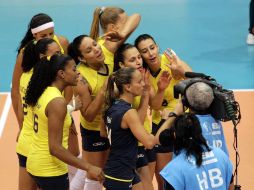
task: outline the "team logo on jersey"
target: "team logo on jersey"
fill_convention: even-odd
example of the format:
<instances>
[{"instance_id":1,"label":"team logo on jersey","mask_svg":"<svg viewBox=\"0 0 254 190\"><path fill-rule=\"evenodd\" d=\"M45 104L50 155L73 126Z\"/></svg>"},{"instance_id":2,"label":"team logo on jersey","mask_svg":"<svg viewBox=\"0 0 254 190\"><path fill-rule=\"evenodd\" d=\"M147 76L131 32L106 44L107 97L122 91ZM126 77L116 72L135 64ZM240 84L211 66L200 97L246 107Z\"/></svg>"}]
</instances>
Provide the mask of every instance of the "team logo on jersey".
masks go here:
<instances>
[{"instance_id":1,"label":"team logo on jersey","mask_svg":"<svg viewBox=\"0 0 254 190\"><path fill-rule=\"evenodd\" d=\"M102 146L106 144L103 142L95 142L97 143L93 143L92 145L97 147L98 146Z\"/></svg>"},{"instance_id":2,"label":"team logo on jersey","mask_svg":"<svg viewBox=\"0 0 254 190\"><path fill-rule=\"evenodd\" d=\"M144 156L144 154L139 154L138 153L137 158L143 158Z\"/></svg>"}]
</instances>

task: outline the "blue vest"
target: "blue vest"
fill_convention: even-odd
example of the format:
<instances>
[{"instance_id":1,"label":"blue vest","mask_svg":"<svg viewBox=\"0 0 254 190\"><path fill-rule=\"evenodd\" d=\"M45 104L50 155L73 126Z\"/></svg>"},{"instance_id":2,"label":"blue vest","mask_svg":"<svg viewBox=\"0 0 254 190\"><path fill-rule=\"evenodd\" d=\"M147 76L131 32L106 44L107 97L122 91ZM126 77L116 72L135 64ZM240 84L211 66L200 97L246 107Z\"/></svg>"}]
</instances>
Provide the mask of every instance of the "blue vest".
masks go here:
<instances>
[{"instance_id":1,"label":"blue vest","mask_svg":"<svg viewBox=\"0 0 254 190\"><path fill-rule=\"evenodd\" d=\"M104 168L104 173L109 176L114 178L126 180L132 180L135 174L135 172L137 157L138 144L137 140L129 128L125 129L121 128L122 119L125 113L130 109L132 109L131 104L128 103L122 100L117 100L105 113L104 120L107 130L109 138L110 144L111 144L109 156Z\"/></svg>"},{"instance_id":2,"label":"blue vest","mask_svg":"<svg viewBox=\"0 0 254 190\"><path fill-rule=\"evenodd\" d=\"M178 155L170 162L166 166L160 173L161 176L177 190L209 190L213 189L220 190L227 190L230 184L231 179L232 175L233 169L232 165L227 155L223 151L218 148L211 148L211 152L203 152L203 161L201 166L197 168L195 157L191 156L187 157L185 151L183 151Z\"/></svg>"},{"instance_id":3,"label":"blue vest","mask_svg":"<svg viewBox=\"0 0 254 190\"><path fill-rule=\"evenodd\" d=\"M202 129L202 133L207 142L208 145L212 147L216 147L221 149L228 155L229 155L225 140L222 126L220 121L216 120L209 114L210 115L196 115L198 118Z\"/></svg>"}]
</instances>

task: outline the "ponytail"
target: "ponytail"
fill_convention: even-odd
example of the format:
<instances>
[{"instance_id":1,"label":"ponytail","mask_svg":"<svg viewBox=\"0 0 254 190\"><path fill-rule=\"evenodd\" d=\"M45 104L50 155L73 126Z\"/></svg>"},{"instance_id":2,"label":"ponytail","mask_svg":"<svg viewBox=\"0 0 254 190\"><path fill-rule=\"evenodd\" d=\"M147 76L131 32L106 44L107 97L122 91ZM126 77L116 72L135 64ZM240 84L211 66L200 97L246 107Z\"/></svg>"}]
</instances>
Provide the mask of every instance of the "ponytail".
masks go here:
<instances>
[{"instance_id":1,"label":"ponytail","mask_svg":"<svg viewBox=\"0 0 254 190\"><path fill-rule=\"evenodd\" d=\"M95 40L97 40L97 39L99 36L100 21L100 17L103 12L101 11L103 11L102 8L96 8L93 15L93 19L90 32L90 37Z\"/></svg>"},{"instance_id":2,"label":"ponytail","mask_svg":"<svg viewBox=\"0 0 254 190\"><path fill-rule=\"evenodd\" d=\"M124 93L123 86L123 85L130 84L132 80L132 76L136 69L132 68L122 68L117 71L113 73L109 76L108 82L105 95L105 111L112 106L113 102L117 99L118 99L120 95Z\"/></svg>"},{"instance_id":3,"label":"ponytail","mask_svg":"<svg viewBox=\"0 0 254 190\"><path fill-rule=\"evenodd\" d=\"M45 58L44 58L38 62L34 67L33 75L32 76L28 85L25 98L26 103L30 106L34 107L36 104L38 100L46 88L51 84L52 80L50 80L50 61L49 61Z\"/></svg>"},{"instance_id":4,"label":"ponytail","mask_svg":"<svg viewBox=\"0 0 254 190\"><path fill-rule=\"evenodd\" d=\"M182 150L186 150L186 156L190 156L191 155L195 157L197 166L201 166L203 160L202 157L202 153L206 151L210 151L210 149L205 139L202 134L202 130L198 119L194 114L190 113L185 113L185 114L178 116L175 121L173 127L172 125L175 134L175 138L173 143L174 145L174 152L177 156Z\"/></svg>"},{"instance_id":5,"label":"ponytail","mask_svg":"<svg viewBox=\"0 0 254 190\"><path fill-rule=\"evenodd\" d=\"M23 54L22 66L23 72L27 72L31 70L35 64L35 63L39 61L39 56L38 56L36 51L35 49L36 45L36 41L35 40L31 40L25 47Z\"/></svg>"},{"instance_id":6,"label":"ponytail","mask_svg":"<svg viewBox=\"0 0 254 190\"><path fill-rule=\"evenodd\" d=\"M116 94L115 91L116 90L115 87L117 88L114 81L115 77L114 74L111 74L108 79L107 87L106 89L105 100L105 104L106 110L113 105L114 100L118 98L119 96L119 94Z\"/></svg>"},{"instance_id":7,"label":"ponytail","mask_svg":"<svg viewBox=\"0 0 254 190\"><path fill-rule=\"evenodd\" d=\"M34 40L30 41L25 47L23 55L22 66L23 71L26 72L30 71L34 66L40 59L40 55L46 55L47 49L48 51L48 46L52 43L56 43L53 39L47 38L42 38L44 39L40 39L38 42Z\"/></svg>"},{"instance_id":8,"label":"ponytail","mask_svg":"<svg viewBox=\"0 0 254 190\"><path fill-rule=\"evenodd\" d=\"M106 31L108 25L111 24L116 24L117 21L119 17L119 15L125 12L124 10L118 7L102 7L100 8L96 8L94 12L93 21L91 26L90 35L91 38L97 41L98 38L100 33L99 28L101 27L104 32Z\"/></svg>"},{"instance_id":9,"label":"ponytail","mask_svg":"<svg viewBox=\"0 0 254 190\"><path fill-rule=\"evenodd\" d=\"M28 85L28 87L26 93L25 100L28 105L34 107L38 101L38 100L47 87L49 86L56 80L58 71L60 70L64 70L68 62L73 59L69 56L56 54L51 57L49 57L49 59L45 57L40 60L34 67L33 75L32 76Z\"/></svg>"}]
</instances>

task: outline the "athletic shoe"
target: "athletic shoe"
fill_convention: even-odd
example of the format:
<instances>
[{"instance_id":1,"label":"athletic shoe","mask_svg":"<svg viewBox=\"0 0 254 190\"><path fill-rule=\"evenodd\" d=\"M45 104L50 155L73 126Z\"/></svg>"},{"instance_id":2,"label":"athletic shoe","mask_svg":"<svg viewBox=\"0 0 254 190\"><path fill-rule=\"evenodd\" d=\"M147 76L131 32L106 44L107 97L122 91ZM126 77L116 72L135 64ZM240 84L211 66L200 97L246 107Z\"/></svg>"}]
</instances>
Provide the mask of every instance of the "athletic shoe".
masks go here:
<instances>
[{"instance_id":1,"label":"athletic shoe","mask_svg":"<svg viewBox=\"0 0 254 190\"><path fill-rule=\"evenodd\" d=\"M254 45L254 35L250 33L247 35L247 38L246 43L249 45Z\"/></svg>"}]
</instances>

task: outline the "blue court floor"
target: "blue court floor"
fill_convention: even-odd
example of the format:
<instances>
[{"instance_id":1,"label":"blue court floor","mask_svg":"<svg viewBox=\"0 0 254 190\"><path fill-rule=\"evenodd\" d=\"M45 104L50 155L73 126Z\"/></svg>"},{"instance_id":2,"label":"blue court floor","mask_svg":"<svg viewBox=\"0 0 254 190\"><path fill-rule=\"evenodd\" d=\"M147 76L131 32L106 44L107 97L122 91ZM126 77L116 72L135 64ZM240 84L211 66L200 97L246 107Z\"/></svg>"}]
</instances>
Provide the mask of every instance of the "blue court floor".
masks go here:
<instances>
[{"instance_id":1,"label":"blue court floor","mask_svg":"<svg viewBox=\"0 0 254 190\"><path fill-rule=\"evenodd\" d=\"M168 47L174 49L176 53L192 67L194 71L205 73L214 77L224 88L239 89L254 89L254 77L251 76L254 72L254 46L247 46L245 42L248 30L248 22L249 0L226 0L222 1L216 0L127 0L77 0L73 1L61 0L42 0L0 0L0 24L1 28L0 33L0 92L6 92L10 91L10 86L16 55L16 49L21 39L25 33L28 23L33 15L42 12L49 14L55 22L55 26L56 33L66 36L70 41L76 36L83 33L89 34L94 8L98 6L105 6L112 5L119 6L125 9L128 14L137 12L141 14L142 20L138 28L127 41L132 43L137 36L142 33L148 33L153 36L159 45L161 51Z\"/></svg>"}]
</instances>

